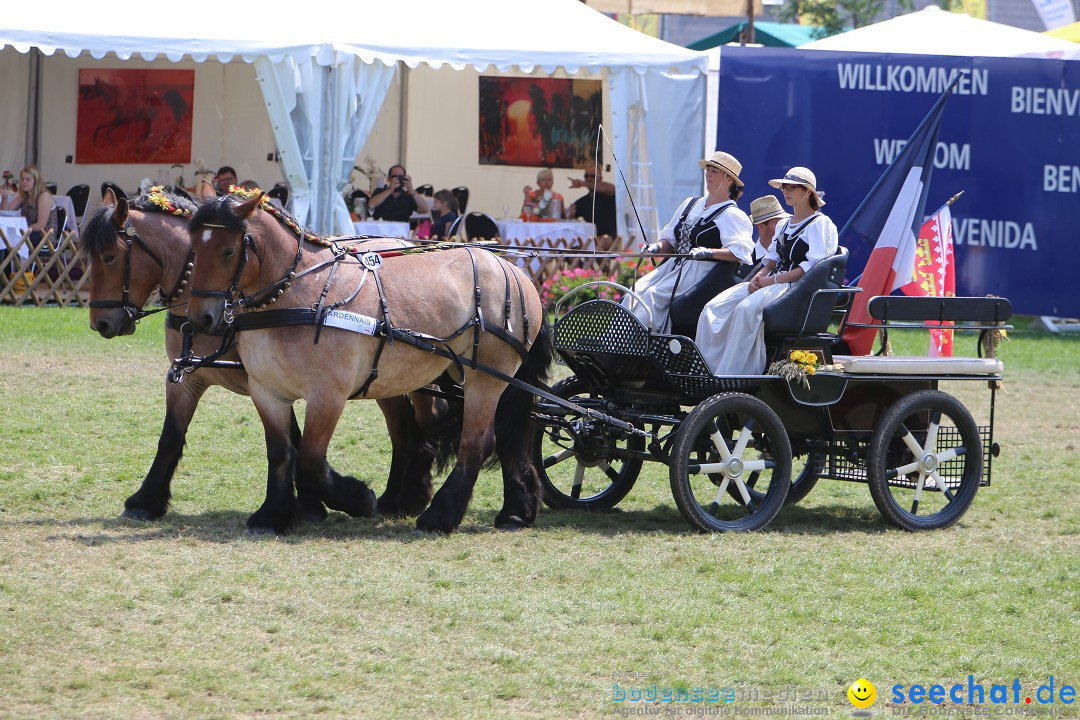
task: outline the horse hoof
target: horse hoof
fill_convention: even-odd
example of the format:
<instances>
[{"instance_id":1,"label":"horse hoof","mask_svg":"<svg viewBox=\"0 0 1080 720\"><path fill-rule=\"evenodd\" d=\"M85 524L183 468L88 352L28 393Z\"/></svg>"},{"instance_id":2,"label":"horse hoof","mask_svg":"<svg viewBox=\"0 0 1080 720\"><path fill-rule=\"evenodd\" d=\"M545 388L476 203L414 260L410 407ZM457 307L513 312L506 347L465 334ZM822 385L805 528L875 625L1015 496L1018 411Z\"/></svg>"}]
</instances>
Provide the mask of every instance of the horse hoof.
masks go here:
<instances>
[{"instance_id":1,"label":"horse hoof","mask_svg":"<svg viewBox=\"0 0 1080 720\"><path fill-rule=\"evenodd\" d=\"M504 532L517 532L528 528L530 526L518 516L511 516L495 524L496 530Z\"/></svg>"},{"instance_id":2,"label":"horse hoof","mask_svg":"<svg viewBox=\"0 0 1080 720\"><path fill-rule=\"evenodd\" d=\"M376 503L376 507L379 514L388 517L400 517L401 515L396 503L392 500L384 496L379 498Z\"/></svg>"},{"instance_id":3,"label":"horse hoof","mask_svg":"<svg viewBox=\"0 0 1080 720\"><path fill-rule=\"evenodd\" d=\"M257 526L251 526L246 529L246 534L255 537L260 537L280 534L273 527Z\"/></svg>"},{"instance_id":4,"label":"horse hoof","mask_svg":"<svg viewBox=\"0 0 1080 720\"><path fill-rule=\"evenodd\" d=\"M119 517L141 521L152 521L161 516L142 508L125 508Z\"/></svg>"},{"instance_id":5,"label":"horse hoof","mask_svg":"<svg viewBox=\"0 0 1080 720\"><path fill-rule=\"evenodd\" d=\"M300 519L303 523L314 524L321 524L327 519L327 513L324 511L320 513L312 511L300 512Z\"/></svg>"}]
</instances>

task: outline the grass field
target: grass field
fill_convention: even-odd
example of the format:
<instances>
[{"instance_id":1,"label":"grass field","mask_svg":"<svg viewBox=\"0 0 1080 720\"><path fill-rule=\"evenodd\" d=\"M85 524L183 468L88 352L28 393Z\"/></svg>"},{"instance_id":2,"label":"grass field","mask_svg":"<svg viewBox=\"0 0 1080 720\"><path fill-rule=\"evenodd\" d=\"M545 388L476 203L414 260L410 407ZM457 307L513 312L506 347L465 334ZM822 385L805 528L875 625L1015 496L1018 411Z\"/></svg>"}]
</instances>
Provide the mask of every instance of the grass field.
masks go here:
<instances>
[{"instance_id":1,"label":"grass field","mask_svg":"<svg viewBox=\"0 0 1080 720\"><path fill-rule=\"evenodd\" d=\"M1018 330L1002 348L1007 391L998 395L993 478L955 528L913 535L886 527L863 485L826 481L762 532L739 536L694 534L673 506L665 467L651 463L617 511L590 514L544 511L532 530L507 535L490 529L502 497L498 475L483 474L461 531L449 537L414 537L410 520L331 518L281 538L249 538L243 523L264 497L265 465L261 426L250 400L214 388L204 397L175 480L172 510L162 521L148 524L118 519L124 498L136 489L151 461L164 412L164 356L160 315L144 321L135 335L106 342L88 329L86 310L1 308L0 321L0 718L591 718L633 712L684 716L808 707L832 717L850 717L847 686L862 676L877 686L876 716L928 706L891 703L892 686L966 684L994 685L1020 681L1020 705L988 707L1012 714L1052 709L1062 716L1080 716L1077 705L1022 703L1053 679L1056 701L1064 685L1080 686L1080 340ZM376 405L351 402L331 447L331 462L382 488L390 450ZM652 688L733 691L732 702L615 702L614 692ZM967 383L958 393L984 423L989 395L982 383ZM974 351L972 336L957 338L958 353Z\"/></svg>"}]
</instances>

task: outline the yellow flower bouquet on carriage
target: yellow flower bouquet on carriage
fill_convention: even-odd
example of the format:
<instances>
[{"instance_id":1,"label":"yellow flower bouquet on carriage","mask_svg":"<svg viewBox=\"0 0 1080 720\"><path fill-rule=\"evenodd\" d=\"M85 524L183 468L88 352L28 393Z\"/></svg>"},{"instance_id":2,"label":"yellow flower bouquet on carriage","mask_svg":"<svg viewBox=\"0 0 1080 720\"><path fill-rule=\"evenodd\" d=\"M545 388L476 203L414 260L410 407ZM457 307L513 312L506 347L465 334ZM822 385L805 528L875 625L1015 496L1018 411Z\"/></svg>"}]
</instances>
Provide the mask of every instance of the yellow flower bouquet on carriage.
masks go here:
<instances>
[{"instance_id":1,"label":"yellow flower bouquet on carriage","mask_svg":"<svg viewBox=\"0 0 1080 720\"><path fill-rule=\"evenodd\" d=\"M797 381L809 389L809 377L815 375L819 366L819 357L815 352L804 350L792 350L789 354L787 359L779 360L772 363L767 370L767 374L779 376L790 382Z\"/></svg>"}]
</instances>

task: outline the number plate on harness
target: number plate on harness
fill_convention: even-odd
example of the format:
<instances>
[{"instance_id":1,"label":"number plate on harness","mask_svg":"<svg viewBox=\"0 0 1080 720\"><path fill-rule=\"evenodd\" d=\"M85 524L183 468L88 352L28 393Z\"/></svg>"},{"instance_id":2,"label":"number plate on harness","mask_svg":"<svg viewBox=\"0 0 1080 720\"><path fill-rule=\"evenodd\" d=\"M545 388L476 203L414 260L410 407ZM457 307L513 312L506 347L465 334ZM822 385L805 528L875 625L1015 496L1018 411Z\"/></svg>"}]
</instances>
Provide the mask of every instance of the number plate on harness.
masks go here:
<instances>
[{"instance_id":1,"label":"number plate on harness","mask_svg":"<svg viewBox=\"0 0 1080 720\"><path fill-rule=\"evenodd\" d=\"M333 327L367 335L374 335L377 327L377 320L371 317L341 310L332 310L327 312L323 320L323 326Z\"/></svg>"}]
</instances>

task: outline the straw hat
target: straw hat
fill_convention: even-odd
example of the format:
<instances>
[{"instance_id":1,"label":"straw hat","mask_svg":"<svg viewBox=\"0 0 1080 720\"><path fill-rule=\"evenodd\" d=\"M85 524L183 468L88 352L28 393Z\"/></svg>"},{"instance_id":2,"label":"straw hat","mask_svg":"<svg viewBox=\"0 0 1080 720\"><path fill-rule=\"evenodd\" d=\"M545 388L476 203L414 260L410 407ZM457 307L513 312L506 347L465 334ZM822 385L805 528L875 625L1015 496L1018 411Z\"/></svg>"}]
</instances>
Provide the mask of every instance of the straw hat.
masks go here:
<instances>
[{"instance_id":1,"label":"straw hat","mask_svg":"<svg viewBox=\"0 0 1080 720\"><path fill-rule=\"evenodd\" d=\"M774 195L768 195L753 200L750 205L750 217L752 224L757 224L765 222L774 218L787 218L792 216L783 210L779 201Z\"/></svg>"},{"instance_id":2,"label":"straw hat","mask_svg":"<svg viewBox=\"0 0 1080 720\"><path fill-rule=\"evenodd\" d=\"M717 151L709 158L700 160L699 165L703 169L709 166L719 169L731 175L739 188L743 187L744 183L738 178L742 168L741 163L733 156L725 152Z\"/></svg>"},{"instance_id":3,"label":"straw hat","mask_svg":"<svg viewBox=\"0 0 1080 720\"><path fill-rule=\"evenodd\" d=\"M784 185L800 185L806 187L815 194L820 205L824 205L823 191L818 191L816 187L816 178L813 172L807 168L803 167L793 167L787 172L783 178L775 179L770 180L768 184L775 188L780 188Z\"/></svg>"}]
</instances>

